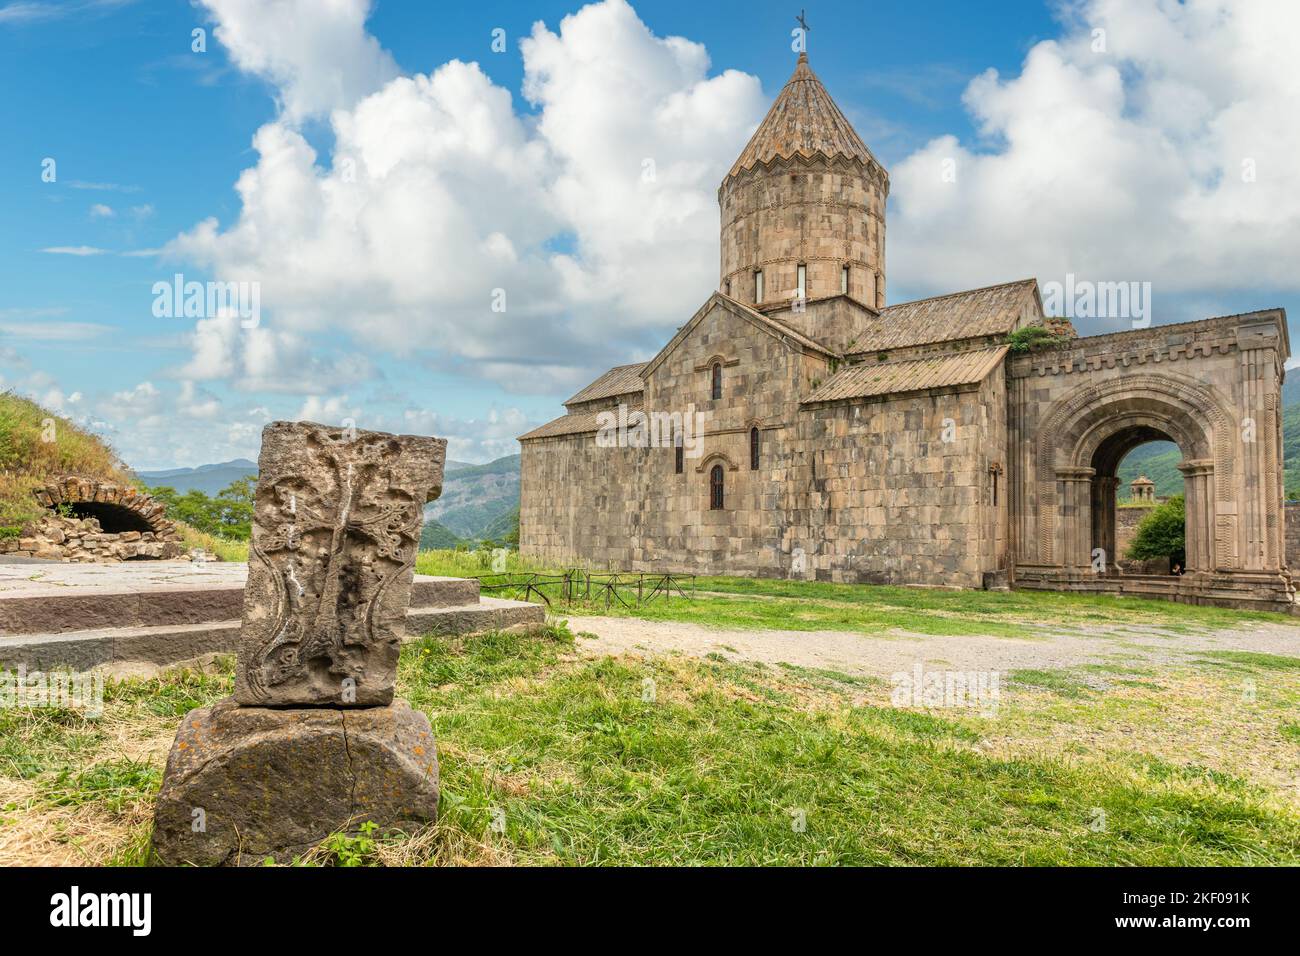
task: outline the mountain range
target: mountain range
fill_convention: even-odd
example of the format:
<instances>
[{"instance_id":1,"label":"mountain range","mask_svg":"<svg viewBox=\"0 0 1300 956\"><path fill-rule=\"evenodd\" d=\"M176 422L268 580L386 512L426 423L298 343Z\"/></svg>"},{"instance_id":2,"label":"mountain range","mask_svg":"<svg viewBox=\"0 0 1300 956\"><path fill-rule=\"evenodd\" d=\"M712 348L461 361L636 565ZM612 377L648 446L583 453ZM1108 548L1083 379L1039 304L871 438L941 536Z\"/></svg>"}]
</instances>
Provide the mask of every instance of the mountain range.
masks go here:
<instances>
[{"instance_id":1,"label":"mountain range","mask_svg":"<svg viewBox=\"0 0 1300 956\"><path fill-rule=\"evenodd\" d=\"M422 546L451 548L462 541L501 540L512 530L519 503L519 479L520 457L517 453L480 465L454 460L445 462L443 491L440 498L426 506ZM183 494L194 488L212 497L237 479L258 474L256 463L247 459L234 460L188 468L136 472L136 476L148 487L168 486Z\"/></svg>"},{"instance_id":2,"label":"mountain range","mask_svg":"<svg viewBox=\"0 0 1300 956\"><path fill-rule=\"evenodd\" d=\"M257 464L247 459L240 458L229 461L190 468L182 468L154 471L136 471L136 476L148 487L168 486L183 494L189 490L196 489L211 497L240 478L257 475Z\"/></svg>"}]
</instances>

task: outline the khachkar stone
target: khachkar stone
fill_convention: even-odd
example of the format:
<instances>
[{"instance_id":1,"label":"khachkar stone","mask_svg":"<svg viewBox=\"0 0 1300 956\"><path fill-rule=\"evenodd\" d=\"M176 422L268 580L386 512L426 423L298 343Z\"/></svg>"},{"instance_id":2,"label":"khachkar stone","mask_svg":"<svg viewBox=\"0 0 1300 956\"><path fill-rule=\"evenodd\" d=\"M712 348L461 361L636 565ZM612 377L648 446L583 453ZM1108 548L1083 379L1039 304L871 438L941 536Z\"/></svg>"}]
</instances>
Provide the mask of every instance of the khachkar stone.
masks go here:
<instances>
[{"instance_id":1,"label":"khachkar stone","mask_svg":"<svg viewBox=\"0 0 1300 956\"><path fill-rule=\"evenodd\" d=\"M353 831L369 820L383 832L408 831L436 819L439 796L436 747L428 717L393 696L396 664L408 602L423 504L440 493L446 442L438 439L336 429L314 424L276 422L264 429L235 696L186 715L169 755L156 810L152 846L164 864L257 865L269 857L287 863L338 831Z\"/></svg>"},{"instance_id":2,"label":"khachkar stone","mask_svg":"<svg viewBox=\"0 0 1300 956\"><path fill-rule=\"evenodd\" d=\"M424 504L440 495L446 443L442 439L330 428L312 423L275 422L263 431L234 698L241 704L370 706L390 703L413 577Z\"/></svg>"}]
</instances>

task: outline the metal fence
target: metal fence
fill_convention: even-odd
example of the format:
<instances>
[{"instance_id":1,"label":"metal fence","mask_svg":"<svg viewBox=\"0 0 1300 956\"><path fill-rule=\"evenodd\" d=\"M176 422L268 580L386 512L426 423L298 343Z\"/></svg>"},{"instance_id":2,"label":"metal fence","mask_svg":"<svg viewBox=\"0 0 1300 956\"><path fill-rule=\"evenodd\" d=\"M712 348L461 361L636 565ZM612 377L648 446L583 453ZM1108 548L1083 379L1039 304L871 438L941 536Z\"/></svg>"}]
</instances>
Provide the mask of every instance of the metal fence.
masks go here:
<instances>
[{"instance_id":1,"label":"metal fence","mask_svg":"<svg viewBox=\"0 0 1300 956\"><path fill-rule=\"evenodd\" d=\"M506 593L518 596L521 600L539 600L551 608L556 601L564 604L602 602L607 609L617 604L628 609L652 603L658 598L669 602L674 596L691 601L695 595L695 575L620 571L596 572L581 568L572 568L559 573L503 573L478 576L481 592L499 595Z\"/></svg>"}]
</instances>

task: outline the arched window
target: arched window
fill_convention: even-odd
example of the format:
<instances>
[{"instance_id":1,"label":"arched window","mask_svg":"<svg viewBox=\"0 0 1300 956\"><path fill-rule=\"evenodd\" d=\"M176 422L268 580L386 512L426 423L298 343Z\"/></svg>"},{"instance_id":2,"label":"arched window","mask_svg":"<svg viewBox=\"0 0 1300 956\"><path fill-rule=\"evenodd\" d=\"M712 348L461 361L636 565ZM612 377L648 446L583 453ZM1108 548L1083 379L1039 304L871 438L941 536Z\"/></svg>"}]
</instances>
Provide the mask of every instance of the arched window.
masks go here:
<instances>
[{"instance_id":1,"label":"arched window","mask_svg":"<svg viewBox=\"0 0 1300 956\"><path fill-rule=\"evenodd\" d=\"M674 438L675 469L675 473L682 474L684 470L684 447L683 436L681 432L676 432Z\"/></svg>"},{"instance_id":2,"label":"arched window","mask_svg":"<svg viewBox=\"0 0 1300 956\"><path fill-rule=\"evenodd\" d=\"M751 470L758 470L760 457L760 434L759 430L756 426L751 428L750 435L750 466Z\"/></svg>"},{"instance_id":3,"label":"arched window","mask_svg":"<svg viewBox=\"0 0 1300 956\"><path fill-rule=\"evenodd\" d=\"M721 510L724 506L724 470L722 464L715 464L710 471L710 510Z\"/></svg>"},{"instance_id":4,"label":"arched window","mask_svg":"<svg viewBox=\"0 0 1300 956\"><path fill-rule=\"evenodd\" d=\"M716 400L722 398L722 365L716 362L712 367L712 372L711 397Z\"/></svg>"}]
</instances>

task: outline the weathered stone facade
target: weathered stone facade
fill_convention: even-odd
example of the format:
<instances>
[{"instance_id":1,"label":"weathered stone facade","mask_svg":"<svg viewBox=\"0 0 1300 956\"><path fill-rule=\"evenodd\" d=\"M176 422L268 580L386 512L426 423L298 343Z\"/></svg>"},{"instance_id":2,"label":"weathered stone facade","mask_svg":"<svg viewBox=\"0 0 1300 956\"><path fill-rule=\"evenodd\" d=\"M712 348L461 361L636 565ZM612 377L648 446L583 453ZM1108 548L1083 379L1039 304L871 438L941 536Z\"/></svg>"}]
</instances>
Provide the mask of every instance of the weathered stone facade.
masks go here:
<instances>
[{"instance_id":1,"label":"weathered stone facade","mask_svg":"<svg viewBox=\"0 0 1300 956\"><path fill-rule=\"evenodd\" d=\"M651 361L612 369L565 403L568 413L522 437L521 552L548 563L940 586L1019 586L1160 594L1188 601L1290 607L1294 593L1284 567L1279 396L1288 343L1281 309L1078 339L1068 320L1046 318L1034 279L889 306L884 303L884 211L889 178L829 99L802 56L795 73L722 185L721 288ZM1123 574L1116 561L1116 467L1133 447L1157 439L1177 442L1185 455L1189 573L1177 578ZM1064 338L1047 352L1011 352L1015 332L1034 324ZM676 423L685 423L679 468Z\"/></svg>"}]
</instances>

